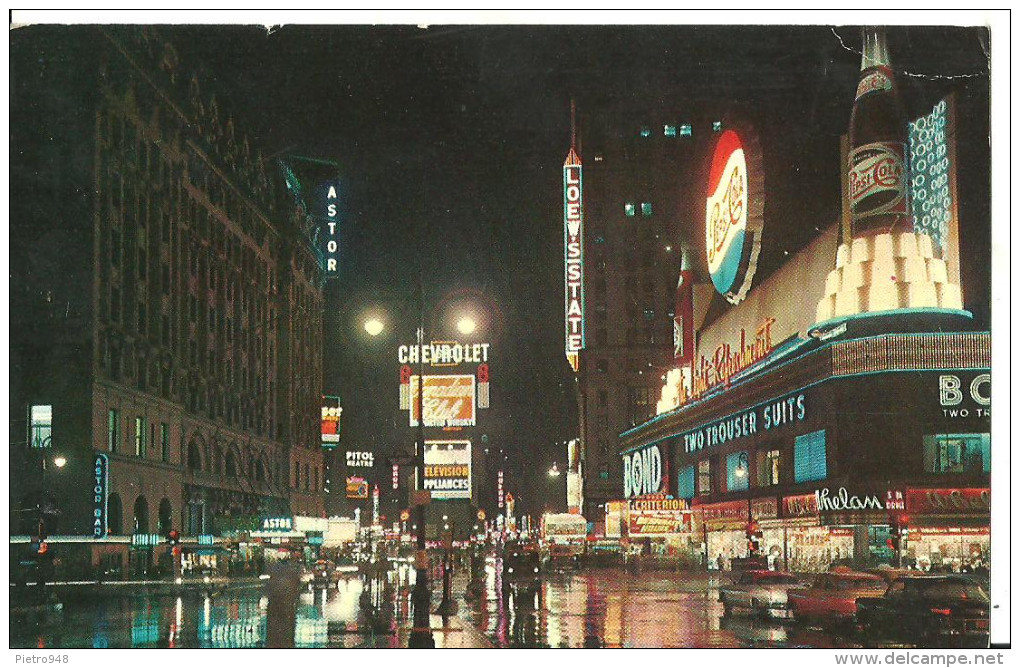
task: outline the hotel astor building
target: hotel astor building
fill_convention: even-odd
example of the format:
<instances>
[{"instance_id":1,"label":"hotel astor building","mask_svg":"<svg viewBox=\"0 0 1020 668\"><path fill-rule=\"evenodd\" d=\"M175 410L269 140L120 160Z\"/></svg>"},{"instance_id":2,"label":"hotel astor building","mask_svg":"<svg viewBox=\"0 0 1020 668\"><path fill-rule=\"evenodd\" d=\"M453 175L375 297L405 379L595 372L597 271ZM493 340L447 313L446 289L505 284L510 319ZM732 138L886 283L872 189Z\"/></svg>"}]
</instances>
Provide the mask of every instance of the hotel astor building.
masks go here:
<instances>
[{"instance_id":1,"label":"hotel astor building","mask_svg":"<svg viewBox=\"0 0 1020 668\"><path fill-rule=\"evenodd\" d=\"M32 110L32 121L12 124L11 327L11 534L92 537L94 549L71 568L127 569L124 536L178 533L183 537L222 536L267 516L322 515L325 475L318 435L322 384L322 275L306 211L294 201L274 163L263 158L196 78L182 72L174 47L146 29L92 28L72 34L54 26L50 49L16 65L12 89L15 110ZM131 550L131 571L144 572L153 556ZM66 48L68 40L90 39L91 48Z\"/></svg>"}]
</instances>

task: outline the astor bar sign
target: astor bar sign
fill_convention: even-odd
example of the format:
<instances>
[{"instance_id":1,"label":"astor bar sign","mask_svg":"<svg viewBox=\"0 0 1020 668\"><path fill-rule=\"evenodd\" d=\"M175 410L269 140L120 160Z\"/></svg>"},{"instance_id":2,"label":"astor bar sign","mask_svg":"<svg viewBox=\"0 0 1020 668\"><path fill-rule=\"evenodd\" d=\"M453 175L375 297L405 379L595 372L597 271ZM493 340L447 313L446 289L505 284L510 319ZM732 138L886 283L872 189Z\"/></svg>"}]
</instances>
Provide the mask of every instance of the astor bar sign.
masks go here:
<instances>
[{"instance_id":1,"label":"astor bar sign","mask_svg":"<svg viewBox=\"0 0 1020 668\"><path fill-rule=\"evenodd\" d=\"M103 453L97 453L94 460L93 517L93 524L94 538L104 538L108 532L108 508L109 486L109 460L107 455Z\"/></svg>"}]
</instances>

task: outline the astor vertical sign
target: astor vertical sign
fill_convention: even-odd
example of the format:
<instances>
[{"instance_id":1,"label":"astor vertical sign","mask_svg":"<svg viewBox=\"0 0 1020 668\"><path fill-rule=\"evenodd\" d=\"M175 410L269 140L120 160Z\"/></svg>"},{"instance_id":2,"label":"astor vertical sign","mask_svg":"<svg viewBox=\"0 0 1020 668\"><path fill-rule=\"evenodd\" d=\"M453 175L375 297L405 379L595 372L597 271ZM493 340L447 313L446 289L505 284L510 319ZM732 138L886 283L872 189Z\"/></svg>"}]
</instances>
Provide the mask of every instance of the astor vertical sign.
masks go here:
<instances>
[{"instance_id":1,"label":"astor vertical sign","mask_svg":"<svg viewBox=\"0 0 1020 668\"><path fill-rule=\"evenodd\" d=\"M93 524L94 538L104 538L108 532L108 508L109 486L109 461L107 455L102 453L97 453L94 458L93 493Z\"/></svg>"},{"instance_id":2,"label":"astor vertical sign","mask_svg":"<svg viewBox=\"0 0 1020 668\"><path fill-rule=\"evenodd\" d=\"M584 323L583 252L582 235L583 231L582 168L581 161L572 146L563 166L564 186L565 315L565 351L568 361L576 373L579 366L579 351L585 346Z\"/></svg>"}]
</instances>

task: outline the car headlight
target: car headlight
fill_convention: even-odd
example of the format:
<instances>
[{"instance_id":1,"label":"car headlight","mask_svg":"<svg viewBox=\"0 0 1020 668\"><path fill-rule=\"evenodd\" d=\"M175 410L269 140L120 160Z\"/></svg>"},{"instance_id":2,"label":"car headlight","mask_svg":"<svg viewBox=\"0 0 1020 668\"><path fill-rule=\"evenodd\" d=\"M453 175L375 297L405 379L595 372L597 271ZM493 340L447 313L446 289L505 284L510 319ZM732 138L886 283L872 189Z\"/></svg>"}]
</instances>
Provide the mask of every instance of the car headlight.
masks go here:
<instances>
[{"instance_id":1,"label":"car headlight","mask_svg":"<svg viewBox=\"0 0 1020 668\"><path fill-rule=\"evenodd\" d=\"M539 572L539 568L537 567L535 567L534 570L535 573L538 573Z\"/></svg>"},{"instance_id":2,"label":"car headlight","mask_svg":"<svg viewBox=\"0 0 1020 668\"><path fill-rule=\"evenodd\" d=\"M509 568L508 569L508 573L512 574L514 571L515 570L511 567Z\"/></svg>"}]
</instances>

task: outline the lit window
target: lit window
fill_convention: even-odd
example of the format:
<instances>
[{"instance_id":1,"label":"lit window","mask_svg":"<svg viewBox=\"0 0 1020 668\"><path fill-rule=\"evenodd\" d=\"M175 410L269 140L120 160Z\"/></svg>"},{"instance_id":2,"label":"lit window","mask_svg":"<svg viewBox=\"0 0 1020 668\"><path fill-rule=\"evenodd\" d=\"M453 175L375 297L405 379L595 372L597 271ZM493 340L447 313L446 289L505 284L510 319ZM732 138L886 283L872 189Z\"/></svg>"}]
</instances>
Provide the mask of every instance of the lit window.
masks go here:
<instances>
[{"instance_id":1,"label":"lit window","mask_svg":"<svg viewBox=\"0 0 1020 668\"><path fill-rule=\"evenodd\" d=\"M643 313L646 320L650 321L654 320L655 314L654 309L644 309Z\"/></svg>"},{"instance_id":2,"label":"lit window","mask_svg":"<svg viewBox=\"0 0 1020 668\"><path fill-rule=\"evenodd\" d=\"M924 440L924 451L923 455L925 471L929 473L946 474L959 473L988 473L990 469L990 434L944 434L942 435L925 435Z\"/></svg>"},{"instance_id":3,"label":"lit window","mask_svg":"<svg viewBox=\"0 0 1020 668\"><path fill-rule=\"evenodd\" d=\"M713 132L721 132L722 130L722 122L720 121L713 121L712 126Z\"/></svg>"},{"instance_id":4,"label":"lit window","mask_svg":"<svg viewBox=\"0 0 1020 668\"><path fill-rule=\"evenodd\" d=\"M30 445L33 448L48 448L52 446L52 405L34 405L30 407L30 435L29 433Z\"/></svg>"},{"instance_id":5,"label":"lit window","mask_svg":"<svg viewBox=\"0 0 1020 668\"><path fill-rule=\"evenodd\" d=\"M689 124L682 124L679 129L680 136L684 137L688 137L692 136L692 126Z\"/></svg>"},{"instance_id":6,"label":"lit window","mask_svg":"<svg viewBox=\"0 0 1020 668\"><path fill-rule=\"evenodd\" d=\"M640 131L640 136L645 138L650 137L652 133L650 128L646 127L642 127Z\"/></svg>"},{"instance_id":7,"label":"lit window","mask_svg":"<svg viewBox=\"0 0 1020 668\"><path fill-rule=\"evenodd\" d=\"M709 459L698 462L698 491L699 495L704 496L711 494L711 464Z\"/></svg>"},{"instance_id":8,"label":"lit window","mask_svg":"<svg viewBox=\"0 0 1020 668\"><path fill-rule=\"evenodd\" d=\"M781 453L779 449L764 451L757 454L757 475L758 485L764 487L778 485L780 480Z\"/></svg>"},{"instance_id":9,"label":"lit window","mask_svg":"<svg viewBox=\"0 0 1020 668\"><path fill-rule=\"evenodd\" d=\"M119 417L117 409L108 409L108 450L111 452L116 452L119 446L120 431L119 428Z\"/></svg>"},{"instance_id":10,"label":"lit window","mask_svg":"<svg viewBox=\"0 0 1020 668\"><path fill-rule=\"evenodd\" d=\"M695 496L695 473L694 466L692 465L684 468L678 475L678 498L689 500Z\"/></svg>"},{"instance_id":11,"label":"lit window","mask_svg":"<svg viewBox=\"0 0 1020 668\"><path fill-rule=\"evenodd\" d=\"M597 244L604 244L606 239L602 236L598 236L595 240L596 245Z\"/></svg>"},{"instance_id":12,"label":"lit window","mask_svg":"<svg viewBox=\"0 0 1020 668\"><path fill-rule=\"evenodd\" d=\"M664 136L671 137L677 137L677 127L674 125L664 125Z\"/></svg>"},{"instance_id":13,"label":"lit window","mask_svg":"<svg viewBox=\"0 0 1020 668\"><path fill-rule=\"evenodd\" d=\"M727 470L727 491L736 491L747 490L749 485L749 469L748 456L746 452L737 452L729 455L726 460Z\"/></svg>"},{"instance_id":14,"label":"lit window","mask_svg":"<svg viewBox=\"0 0 1020 668\"><path fill-rule=\"evenodd\" d=\"M143 457L146 455L146 419L140 416L135 418L135 455Z\"/></svg>"},{"instance_id":15,"label":"lit window","mask_svg":"<svg viewBox=\"0 0 1020 668\"><path fill-rule=\"evenodd\" d=\"M652 216L652 204L649 202L641 202L641 212L643 216Z\"/></svg>"},{"instance_id":16,"label":"lit window","mask_svg":"<svg viewBox=\"0 0 1020 668\"><path fill-rule=\"evenodd\" d=\"M635 216L636 212L636 208L635 203L627 202L624 207L626 216L631 217Z\"/></svg>"},{"instance_id":17,"label":"lit window","mask_svg":"<svg viewBox=\"0 0 1020 668\"><path fill-rule=\"evenodd\" d=\"M794 445L794 481L797 483L811 481L824 480L827 476L826 448L825 429L796 437Z\"/></svg>"}]
</instances>

